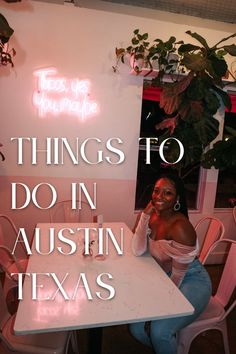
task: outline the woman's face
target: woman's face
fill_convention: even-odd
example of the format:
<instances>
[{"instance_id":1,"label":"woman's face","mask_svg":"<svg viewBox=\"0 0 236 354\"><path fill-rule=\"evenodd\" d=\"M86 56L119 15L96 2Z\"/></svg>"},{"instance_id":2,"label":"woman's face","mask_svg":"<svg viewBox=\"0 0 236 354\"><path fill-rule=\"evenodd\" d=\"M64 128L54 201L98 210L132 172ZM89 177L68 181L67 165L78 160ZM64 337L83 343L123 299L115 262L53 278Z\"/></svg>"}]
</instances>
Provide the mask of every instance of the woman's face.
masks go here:
<instances>
[{"instance_id":1,"label":"woman's face","mask_svg":"<svg viewBox=\"0 0 236 354\"><path fill-rule=\"evenodd\" d=\"M173 208L177 200L177 194L176 189L174 183L167 178L161 178L156 182L152 195L152 201L155 208L159 211L169 210L173 210Z\"/></svg>"}]
</instances>

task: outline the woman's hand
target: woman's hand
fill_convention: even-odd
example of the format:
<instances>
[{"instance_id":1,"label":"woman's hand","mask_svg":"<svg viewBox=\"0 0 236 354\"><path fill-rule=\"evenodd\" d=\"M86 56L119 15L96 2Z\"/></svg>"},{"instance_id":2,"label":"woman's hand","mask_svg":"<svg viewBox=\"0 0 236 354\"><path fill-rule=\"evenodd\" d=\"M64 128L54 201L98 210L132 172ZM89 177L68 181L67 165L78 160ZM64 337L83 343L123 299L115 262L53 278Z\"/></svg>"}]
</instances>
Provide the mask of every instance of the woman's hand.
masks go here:
<instances>
[{"instance_id":1,"label":"woman's hand","mask_svg":"<svg viewBox=\"0 0 236 354\"><path fill-rule=\"evenodd\" d=\"M155 209L154 205L153 204L152 199L147 205L143 211L145 214L150 215L152 214Z\"/></svg>"}]
</instances>

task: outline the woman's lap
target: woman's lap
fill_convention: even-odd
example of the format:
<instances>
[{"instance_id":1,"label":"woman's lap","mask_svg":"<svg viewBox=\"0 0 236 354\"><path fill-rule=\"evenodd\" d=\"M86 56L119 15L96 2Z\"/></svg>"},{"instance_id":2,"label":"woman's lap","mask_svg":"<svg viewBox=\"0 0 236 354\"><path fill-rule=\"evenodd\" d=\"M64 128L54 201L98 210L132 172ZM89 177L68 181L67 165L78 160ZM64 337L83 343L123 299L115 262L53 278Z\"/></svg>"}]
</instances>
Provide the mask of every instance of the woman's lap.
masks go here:
<instances>
[{"instance_id":1,"label":"woman's lap","mask_svg":"<svg viewBox=\"0 0 236 354\"><path fill-rule=\"evenodd\" d=\"M169 345L170 350L168 351L167 346L165 352L168 353L174 353L176 344L175 341L175 333L195 320L202 312L208 303L211 293L211 283L208 274L204 268L197 259L190 266L184 278L180 287L180 290L193 306L195 310L193 315L157 320L151 321L150 331L150 335L153 347L157 353L164 353L163 349L158 350L156 349L159 345L159 348ZM130 325L130 331L136 338L145 344L150 345L150 339L144 328L144 322L133 324Z\"/></svg>"}]
</instances>

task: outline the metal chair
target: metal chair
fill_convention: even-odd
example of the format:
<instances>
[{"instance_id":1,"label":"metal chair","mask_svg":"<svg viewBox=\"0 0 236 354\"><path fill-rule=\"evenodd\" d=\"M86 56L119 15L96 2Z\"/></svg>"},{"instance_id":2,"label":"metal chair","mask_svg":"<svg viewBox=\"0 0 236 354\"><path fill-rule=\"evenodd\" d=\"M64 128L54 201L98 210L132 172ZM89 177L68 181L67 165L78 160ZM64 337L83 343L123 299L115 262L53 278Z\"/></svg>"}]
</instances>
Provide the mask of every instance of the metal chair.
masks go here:
<instances>
[{"instance_id":1,"label":"metal chair","mask_svg":"<svg viewBox=\"0 0 236 354\"><path fill-rule=\"evenodd\" d=\"M233 211L233 217L236 224L236 206L234 206Z\"/></svg>"},{"instance_id":2,"label":"metal chair","mask_svg":"<svg viewBox=\"0 0 236 354\"><path fill-rule=\"evenodd\" d=\"M236 301L235 299L226 311L225 308L229 302L232 294L236 286L236 241L229 239L222 239L224 240L219 240L212 245L208 254L209 254L220 244L224 242L230 244L230 248L224 268L216 294L210 298L209 304L202 314L191 324L180 331L177 336L178 344L178 354L188 354L192 342L197 335L208 330L215 329L221 331L223 338L225 354L230 354L228 339L226 318L236 305Z\"/></svg>"},{"instance_id":3,"label":"metal chair","mask_svg":"<svg viewBox=\"0 0 236 354\"><path fill-rule=\"evenodd\" d=\"M204 227L206 228L206 231L203 243L200 251L199 258L200 262L204 264L209 252L210 248L214 242L223 238L225 232L225 228L222 222L217 218L209 216L206 216L198 221L198 222L195 226L195 230L196 232L200 229Z\"/></svg>"},{"instance_id":4,"label":"metal chair","mask_svg":"<svg viewBox=\"0 0 236 354\"><path fill-rule=\"evenodd\" d=\"M0 225L0 265L1 269L5 272L4 289L6 295L10 289L16 286L15 279L10 274L12 273L25 272L27 267L28 259L24 258L20 259L14 255L6 244L7 237L6 237L1 224ZM17 228L11 218L4 214L0 214L0 221L5 220L10 231L12 229L12 234L11 238L15 241L18 234ZM22 243L20 241L20 246L22 247L25 257L26 255L26 251ZM9 233L8 236L9 239Z\"/></svg>"},{"instance_id":5,"label":"metal chair","mask_svg":"<svg viewBox=\"0 0 236 354\"><path fill-rule=\"evenodd\" d=\"M6 221L7 226L9 231L12 232L13 236L12 235L13 240L15 240L18 234L18 232L17 228L12 219L8 216L4 214L0 214L0 244L7 246L5 240L7 239L4 239L3 234L4 234L2 224L3 221ZM23 242L21 243L20 241L20 246L23 251L24 257L25 258L27 258L28 254L27 256L26 250L23 244ZM9 239L9 236L8 237Z\"/></svg>"},{"instance_id":6,"label":"metal chair","mask_svg":"<svg viewBox=\"0 0 236 354\"><path fill-rule=\"evenodd\" d=\"M0 304L1 302L0 311L0 338L2 342L4 347L11 351L26 354L64 354L68 353L69 343L72 336L72 332L61 332L41 334L33 334L16 336L13 332L13 328L15 317L15 315L11 315L8 311L6 302L6 298L4 294L1 282L0 283Z\"/></svg>"},{"instance_id":7,"label":"metal chair","mask_svg":"<svg viewBox=\"0 0 236 354\"><path fill-rule=\"evenodd\" d=\"M57 202L50 210L49 208L50 222L54 223L58 222L62 223L63 222L69 223L88 222L92 222L93 220L93 211L90 206L88 202L80 201L81 205L81 209L77 208L78 209L72 209L72 201L70 200L64 200ZM79 205L79 201L76 201L76 205Z\"/></svg>"}]
</instances>

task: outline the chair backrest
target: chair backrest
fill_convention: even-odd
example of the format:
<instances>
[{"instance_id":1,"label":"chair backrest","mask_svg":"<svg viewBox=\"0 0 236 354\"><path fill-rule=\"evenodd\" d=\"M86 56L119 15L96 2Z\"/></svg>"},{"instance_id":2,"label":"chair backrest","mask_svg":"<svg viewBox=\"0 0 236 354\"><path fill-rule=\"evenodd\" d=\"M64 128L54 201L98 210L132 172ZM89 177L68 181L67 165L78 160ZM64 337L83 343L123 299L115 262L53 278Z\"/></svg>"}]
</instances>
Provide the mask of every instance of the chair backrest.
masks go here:
<instances>
[{"instance_id":1,"label":"chair backrest","mask_svg":"<svg viewBox=\"0 0 236 354\"><path fill-rule=\"evenodd\" d=\"M202 246L200 252L199 256L199 260L204 264L206 259L208 255L208 252L213 243L223 238L225 231L225 229L223 223L218 219L214 217L208 216L207 216L203 218L195 225L195 230L196 232L204 227L205 233L205 234Z\"/></svg>"},{"instance_id":2,"label":"chair backrest","mask_svg":"<svg viewBox=\"0 0 236 354\"><path fill-rule=\"evenodd\" d=\"M1 281L0 282L0 316L0 329L2 329L4 326L6 322L11 316L8 310L7 306L6 299L3 289ZM1 335L1 330L0 332L0 338L2 338Z\"/></svg>"},{"instance_id":3,"label":"chair backrest","mask_svg":"<svg viewBox=\"0 0 236 354\"><path fill-rule=\"evenodd\" d=\"M20 264L17 260L17 259L6 246L0 245L0 267L4 272L8 274L9 278L11 278L10 272L9 270L11 266L12 265L14 264L17 271L20 272L24 272L24 268L23 270Z\"/></svg>"},{"instance_id":4,"label":"chair backrest","mask_svg":"<svg viewBox=\"0 0 236 354\"><path fill-rule=\"evenodd\" d=\"M225 265L215 297L224 307L227 305L236 286L236 241L227 239L223 240L220 240L222 241L220 242L225 241L231 244Z\"/></svg>"},{"instance_id":5,"label":"chair backrest","mask_svg":"<svg viewBox=\"0 0 236 354\"><path fill-rule=\"evenodd\" d=\"M4 214L0 214L0 245L3 245L9 248L9 237L14 245L14 243L18 234L18 232L17 228L12 219L8 216ZM23 242L19 242L22 249L24 253L23 253L26 257L27 258L28 256Z\"/></svg>"},{"instance_id":6,"label":"chair backrest","mask_svg":"<svg viewBox=\"0 0 236 354\"><path fill-rule=\"evenodd\" d=\"M234 206L233 211L233 217L236 224L236 206Z\"/></svg>"},{"instance_id":7,"label":"chair backrest","mask_svg":"<svg viewBox=\"0 0 236 354\"><path fill-rule=\"evenodd\" d=\"M50 222L55 222L53 223L62 222L72 223L83 222L93 222L93 211L90 206L88 202L81 201L81 208L77 207L76 209L72 209L72 201L70 200L65 200L58 202L50 209L49 210L50 218ZM80 201L76 201L76 205L78 206Z\"/></svg>"}]
</instances>

